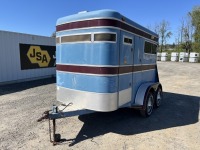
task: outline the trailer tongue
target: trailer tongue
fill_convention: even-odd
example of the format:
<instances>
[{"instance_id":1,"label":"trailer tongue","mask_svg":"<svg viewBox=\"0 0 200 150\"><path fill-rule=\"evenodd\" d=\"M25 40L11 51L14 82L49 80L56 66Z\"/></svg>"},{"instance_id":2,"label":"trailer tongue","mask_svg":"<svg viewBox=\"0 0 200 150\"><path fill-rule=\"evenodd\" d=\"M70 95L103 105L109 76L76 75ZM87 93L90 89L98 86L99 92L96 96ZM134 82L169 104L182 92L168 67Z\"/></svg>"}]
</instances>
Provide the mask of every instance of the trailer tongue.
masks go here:
<instances>
[{"instance_id":1,"label":"trailer tongue","mask_svg":"<svg viewBox=\"0 0 200 150\"><path fill-rule=\"evenodd\" d=\"M57 133L56 135L56 119L59 119L69 117L81 115L93 113L96 111L88 110L84 109L80 110L75 107L74 108L72 103L71 103L67 105L64 105L57 106L53 105L52 107L52 110L46 111L43 113L42 117L37 120L39 122L41 122L43 120L48 119L49 123L49 130L50 142L54 144L52 145L57 145L57 144L62 142L61 139L61 135ZM51 122L52 120L52 124L51 126Z\"/></svg>"}]
</instances>

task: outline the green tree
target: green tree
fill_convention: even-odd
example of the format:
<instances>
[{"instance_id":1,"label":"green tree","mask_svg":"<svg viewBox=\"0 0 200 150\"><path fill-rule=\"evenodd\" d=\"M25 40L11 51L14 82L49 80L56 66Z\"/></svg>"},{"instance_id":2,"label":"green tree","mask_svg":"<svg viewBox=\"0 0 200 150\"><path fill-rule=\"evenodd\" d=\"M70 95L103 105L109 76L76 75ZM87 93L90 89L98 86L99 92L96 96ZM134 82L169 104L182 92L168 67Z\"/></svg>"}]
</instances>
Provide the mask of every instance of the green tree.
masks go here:
<instances>
[{"instance_id":1,"label":"green tree","mask_svg":"<svg viewBox=\"0 0 200 150\"><path fill-rule=\"evenodd\" d=\"M157 29L157 31L159 35L160 43L160 49L162 53L164 45L166 45L167 41L167 39L169 39L171 37L172 33L170 30L169 32L170 26L169 22L168 22L164 20L156 27Z\"/></svg>"},{"instance_id":2,"label":"green tree","mask_svg":"<svg viewBox=\"0 0 200 150\"><path fill-rule=\"evenodd\" d=\"M191 12L189 12L189 16L190 15L192 20L192 24L194 27L194 31L193 38L194 36L193 50L196 51L200 52L200 6L197 6L193 8Z\"/></svg>"},{"instance_id":3,"label":"green tree","mask_svg":"<svg viewBox=\"0 0 200 150\"><path fill-rule=\"evenodd\" d=\"M51 37L56 37L56 31L54 31L51 35Z\"/></svg>"}]
</instances>

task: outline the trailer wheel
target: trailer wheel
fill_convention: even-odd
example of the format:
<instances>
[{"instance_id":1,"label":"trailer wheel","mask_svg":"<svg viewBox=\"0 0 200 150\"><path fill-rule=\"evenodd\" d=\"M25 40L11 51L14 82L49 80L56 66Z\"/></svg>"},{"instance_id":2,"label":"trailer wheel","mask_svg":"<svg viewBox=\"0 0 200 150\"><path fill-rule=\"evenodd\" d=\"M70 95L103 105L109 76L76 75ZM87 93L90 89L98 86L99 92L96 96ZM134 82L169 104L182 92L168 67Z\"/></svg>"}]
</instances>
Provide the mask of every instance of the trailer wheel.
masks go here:
<instances>
[{"instance_id":1,"label":"trailer wheel","mask_svg":"<svg viewBox=\"0 0 200 150\"><path fill-rule=\"evenodd\" d=\"M143 117L148 117L152 114L153 110L154 102L154 96L152 92L150 90L147 94L145 106L144 110L141 110L140 113Z\"/></svg>"},{"instance_id":2,"label":"trailer wheel","mask_svg":"<svg viewBox=\"0 0 200 150\"><path fill-rule=\"evenodd\" d=\"M159 86L156 92L155 99L155 107L158 108L161 104L163 96L162 88Z\"/></svg>"}]
</instances>

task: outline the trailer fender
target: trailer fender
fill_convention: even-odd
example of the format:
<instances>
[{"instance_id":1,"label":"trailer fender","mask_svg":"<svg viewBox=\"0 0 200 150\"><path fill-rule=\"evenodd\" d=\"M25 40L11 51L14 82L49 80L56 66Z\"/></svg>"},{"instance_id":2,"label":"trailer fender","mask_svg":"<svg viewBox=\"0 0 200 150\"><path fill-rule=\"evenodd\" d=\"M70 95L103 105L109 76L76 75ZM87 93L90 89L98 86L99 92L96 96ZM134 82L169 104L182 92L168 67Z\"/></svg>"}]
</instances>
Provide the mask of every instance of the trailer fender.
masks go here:
<instances>
[{"instance_id":1,"label":"trailer fender","mask_svg":"<svg viewBox=\"0 0 200 150\"><path fill-rule=\"evenodd\" d=\"M139 107L143 108L145 97L147 92L148 94L148 91L153 90L155 92L157 90L158 86L161 86L162 87L160 83L159 83L147 82L149 83L145 83L141 85L138 89L136 94L135 101L134 105L137 106L141 106Z\"/></svg>"}]
</instances>

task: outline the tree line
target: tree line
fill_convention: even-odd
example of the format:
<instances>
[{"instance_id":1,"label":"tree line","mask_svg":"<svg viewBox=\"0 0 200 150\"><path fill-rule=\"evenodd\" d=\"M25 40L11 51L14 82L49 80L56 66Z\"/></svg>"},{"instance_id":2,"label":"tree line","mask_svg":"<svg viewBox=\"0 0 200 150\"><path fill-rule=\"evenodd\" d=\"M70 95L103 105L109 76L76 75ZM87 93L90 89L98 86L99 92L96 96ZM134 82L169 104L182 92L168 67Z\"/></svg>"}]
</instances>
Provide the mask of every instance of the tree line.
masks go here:
<instances>
[{"instance_id":1,"label":"tree line","mask_svg":"<svg viewBox=\"0 0 200 150\"><path fill-rule=\"evenodd\" d=\"M178 51L184 51L189 53L192 51L196 52L200 52L200 6L196 6L185 16L187 17L182 18L180 22L180 26L178 28L176 33L171 33L170 28L170 24L168 21L164 20L162 20L159 24L155 24L153 27L149 26L146 27L152 30L158 34L159 36L159 51L162 52L163 50L167 50L169 47L169 43L168 45L167 42L173 34L175 35L175 40L173 44L171 45L170 46L173 50Z\"/></svg>"}]
</instances>

